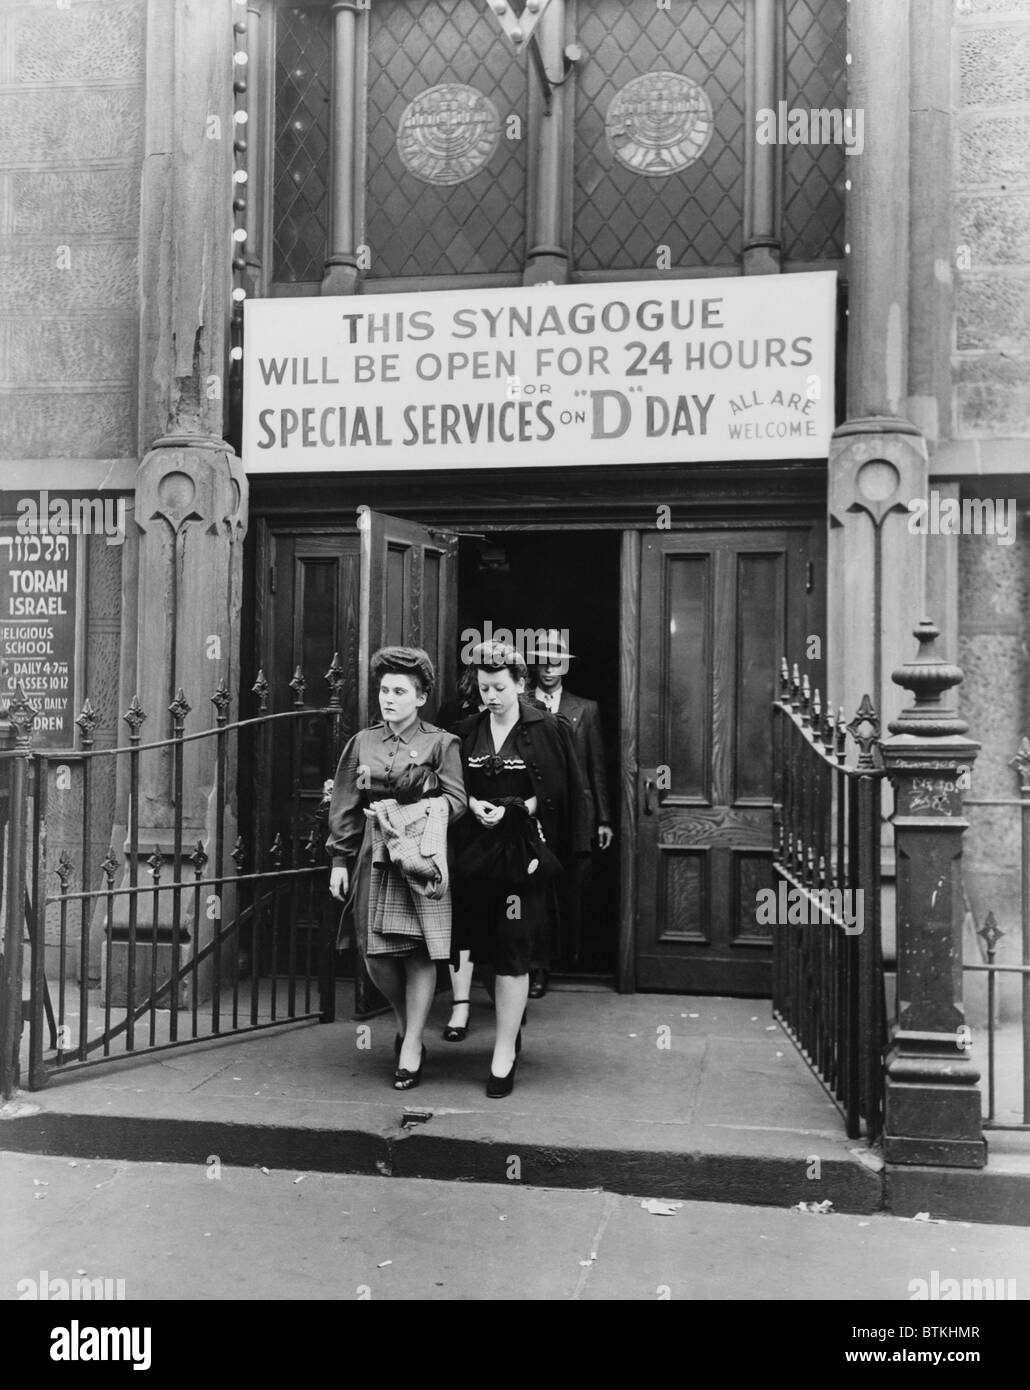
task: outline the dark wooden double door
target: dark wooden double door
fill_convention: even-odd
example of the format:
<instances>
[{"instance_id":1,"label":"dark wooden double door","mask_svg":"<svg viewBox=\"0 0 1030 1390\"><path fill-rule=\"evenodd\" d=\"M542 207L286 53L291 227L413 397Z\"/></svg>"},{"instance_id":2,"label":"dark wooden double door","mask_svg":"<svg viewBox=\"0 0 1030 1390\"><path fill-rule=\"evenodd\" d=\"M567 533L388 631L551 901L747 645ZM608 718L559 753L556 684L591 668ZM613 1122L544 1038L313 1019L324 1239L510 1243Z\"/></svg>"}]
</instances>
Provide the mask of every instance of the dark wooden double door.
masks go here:
<instances>
[{"instance_id":1,"label":"dark wooden double door","mask_svg":"<svg viewBox=\"0 0 1030 1390\"><path fill-rule=\"evenodd\" d=\"M815 523L794 526L649 533L623 547L622 612L613 613L625 652L636 652L636 664L622 663L624 823L619 835L622 872L636 890L623 896L620 987L640 990L761 996L770 993L771 935L755 922L756 892L772 883L772 778L771 709L780 657L801 655L823 631L822 594L813 579L821 570L821 539ZM347 674L343 695L347 732L379 716L367 678L370 653L385 642L422 645L434 659L441 683L428 712L450 695L456 676L457 563L455 535L364 510L353 530L262 527L256 646L265 669L302 666L315 704L329 698L319 682L336 650ZM323 782L334 770L324 722L313 718L296 757L285 745L273 757L270 792L279 815L299 796L306 817L316 815ZM290 692L280 683L276 707L288 708Z\"/></svg>"},{"instance_id":2,"label":"dark wooden double door","mask_svg":"<svg viewBox=\"0 0 1030 1390\"><path fill-rule=\"evenodd\" d=\"M822 596L815 586L820 538L813 525L800 527L652 534L642 539L639 596L638 736L635 977L637 989L764 996L771 992L771 930L756 923L756 893L773 883L771 709L781 657L799 658L822 633Z\"/></svg>"}]
</instances>

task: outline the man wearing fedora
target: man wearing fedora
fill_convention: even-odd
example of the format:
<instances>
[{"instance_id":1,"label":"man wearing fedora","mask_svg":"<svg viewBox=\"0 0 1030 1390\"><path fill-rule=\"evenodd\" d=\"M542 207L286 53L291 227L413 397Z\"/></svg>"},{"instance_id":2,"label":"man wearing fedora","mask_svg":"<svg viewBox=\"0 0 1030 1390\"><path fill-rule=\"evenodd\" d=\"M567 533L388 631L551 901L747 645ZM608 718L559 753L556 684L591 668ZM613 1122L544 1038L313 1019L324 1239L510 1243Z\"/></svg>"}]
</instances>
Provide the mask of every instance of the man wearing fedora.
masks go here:
<instances>
[{"instance_id":1,"label":"man wearing fedora","mask_svg":"<svg viewBox=\"0 0 1030 1390\"><path fill-rule=\"evenodd\" d=\"M574 694L564 684L573 656L558 630L550 629L543 645L537 645L530 658L536 698L545 708L567 722L571 730L583 780L587 811L583 821L584 831L570 869L558 883L560 927L571 965L578 963L582 945L582 917L583 899L590 882L591 852L595 843L603 852L609 848L614 838L612 827L600 712L597 702ZM530 974L530 998L542 998L547 992L550 961L542 960L533 964Z\"/></svg>"}]
</instances>

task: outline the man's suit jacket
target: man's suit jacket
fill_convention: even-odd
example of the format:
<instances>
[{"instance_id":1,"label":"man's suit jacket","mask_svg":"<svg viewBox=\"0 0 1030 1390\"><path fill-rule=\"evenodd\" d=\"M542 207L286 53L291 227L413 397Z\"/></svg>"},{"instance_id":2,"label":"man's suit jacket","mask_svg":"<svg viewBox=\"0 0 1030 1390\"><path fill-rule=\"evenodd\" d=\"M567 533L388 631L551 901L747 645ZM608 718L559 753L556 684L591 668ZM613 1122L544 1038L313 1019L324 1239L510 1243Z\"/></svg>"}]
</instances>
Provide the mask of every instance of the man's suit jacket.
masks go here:
<instances>
[{"instance_id":1,"label":"man's suit jacket","mask_svg":"<svg viewBox=\"0 0 1030 1390\"><path fill-rule=\"evenodd\" d=\"M598 825L612 823L599 707L597 702L578 696L564 688L557 711L558 717L567 721L571 729L577 757L583 777L585 798L587 805L587 823L590 828L591 844Z\"/></svg>"}]
</instances>

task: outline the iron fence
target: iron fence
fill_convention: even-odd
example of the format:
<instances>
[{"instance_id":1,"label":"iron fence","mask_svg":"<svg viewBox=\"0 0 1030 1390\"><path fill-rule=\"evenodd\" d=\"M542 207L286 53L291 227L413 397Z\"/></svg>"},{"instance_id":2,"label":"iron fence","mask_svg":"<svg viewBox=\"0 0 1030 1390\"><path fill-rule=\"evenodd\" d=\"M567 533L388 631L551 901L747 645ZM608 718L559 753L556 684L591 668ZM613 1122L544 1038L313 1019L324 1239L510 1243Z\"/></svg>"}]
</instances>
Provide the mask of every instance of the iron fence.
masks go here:
<instances>
[{"instance_id":1,"label":"iron fence","mask_svg":"<svg viewBox=\"0 0 1030 1390\"><path fill-rule=\"evenodd\" d=\"M883 1053L887 1037L881 940L880 867L883 768L878 765L878 719L867 695L850 724L845 725L843 711L823 710L819 691L782 661L779 698L774 702L775 832L774 870L794 899L800 921L780 920L774 930L773 1011L843 1114L848 1136L877 1140L883 1127ZM860 748L856 767L846 766L848 731ZM845 903L855 905L856 913L847 913Z\"/></svg>"},{"instance_id":2,"label":"iron fence","mask_svg":"<svg viewBox=\"0 0 1030 1390\"><path fill-rule=\"evenodd\" d=\"M984 1117L984 1128L1030 1130L1030 739L1024 737L1009 764L1015 771L1020 785L1019 798L964 798L963 807L1004 808L1020 808L1020 959L1018 963L998 964L996 957L999 942L1006 934L999 926L994 911L988 911L977 934L984 942L985 961L963 964L963 972L969 974L987 974L987 1111ZM1021 1069L1021 1122L1006 1123L997 1118L998 1035L997 978L1006 974L1020 977L1020 1038L1018 1051Z\"/></svg>"},{"instance_id":3,"label":"iron fence","mask_svg":"<svg viewBox=\"0 0 1030 1390\"><path fill-rule=\"evenodd\" d=\"M335 656L326 677L331 697L323 707L305 705L305 678L298 668L290 682L292 706L282 712L268 712L268 683L260 672L254 686L255 715L229 722L230 696L223 680L214 693L215 726L189 733L190 704L181 689L169 707L170 736L146 743L141 740L146 714L135 695L125 715L128 743L117 748L95 747L96 713L88 699L78 719L79 748L41 751L31 745L36 712L20 688L8 710L15 746L0 754L0 779L7 764L7 820L2 1085L5 1099L19 1082L23 1023L29 1025L28 1088L41 1088L53 1073L299 1021L332 1021L335 1012L334 917L326 892L325 813L320 784L313 814L309 795L302 807L301 746L307 721L327 721L329 747L337 757L345 738L341 697L344 674ZM288 804L269 806L267 796L253 796L247 835L237 819L237 765L270 765L274 743L288 748ZM103 775L117 779L124 769L128 822L120 854L111 846L101 860L95 853L94 786ZM67 780L74 768L82 804L81 839L53 860L55 773ZM141 806L151 806L155 787L165 790L165 816L148 841L141 830ZM24 948L28 947L28 999L23 1001ZM196 805L207 807L197 835Z\"/></svg>"}]
</instances>

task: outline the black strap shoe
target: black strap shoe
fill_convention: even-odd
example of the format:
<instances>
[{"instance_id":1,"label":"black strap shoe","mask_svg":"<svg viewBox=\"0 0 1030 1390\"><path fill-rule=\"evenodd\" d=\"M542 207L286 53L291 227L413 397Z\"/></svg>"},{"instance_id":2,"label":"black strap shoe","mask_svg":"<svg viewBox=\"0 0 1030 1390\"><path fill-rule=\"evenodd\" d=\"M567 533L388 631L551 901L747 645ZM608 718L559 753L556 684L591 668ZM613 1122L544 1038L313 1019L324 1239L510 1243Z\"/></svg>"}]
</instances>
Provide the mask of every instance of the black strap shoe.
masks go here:
<instances>
[{"instance_id":1,"label":"black strap shoe","mask_svg":"<svg viewBox=\"0 0 1030 1390\"><path fill-rule=\"evenodd\" d=\"M549 976L548 970L531 970L528 997L532 999L539 999L545 997L548 988Z\"/></svg>"},{"instance_id":2,"label":"black strap shoe","mask_svg":"<svg viewBox=\"0 0 1030 1390\"><path fill-rule=\"evenodd\" d=\"M442 1036L445 1041L452 1042L459 1042L465 1039L469 1030L470 1022L470 1017L465 1026L457 1026L449 1024L444 1028ZM470 1005L470 1000L452 1000L452 1008L462 1005Z\"/></svg>"},{"instance_id":3,"label":"black strap shoe","mask_svg":"<svg viewBox=\"0 0 1030 1390\"><path fill-rule=\"evenodd\" d=\"M419 1067L414 1071L410 1071L404 1068L398 1067L395 1072L393 1087L401 1092L413 1089L419 1085L426 1057L426 1050L423 1044Z\"/></svg>"}]
</instances>

